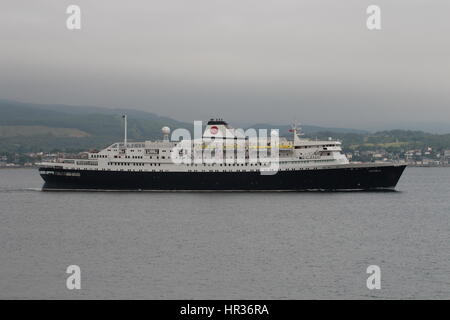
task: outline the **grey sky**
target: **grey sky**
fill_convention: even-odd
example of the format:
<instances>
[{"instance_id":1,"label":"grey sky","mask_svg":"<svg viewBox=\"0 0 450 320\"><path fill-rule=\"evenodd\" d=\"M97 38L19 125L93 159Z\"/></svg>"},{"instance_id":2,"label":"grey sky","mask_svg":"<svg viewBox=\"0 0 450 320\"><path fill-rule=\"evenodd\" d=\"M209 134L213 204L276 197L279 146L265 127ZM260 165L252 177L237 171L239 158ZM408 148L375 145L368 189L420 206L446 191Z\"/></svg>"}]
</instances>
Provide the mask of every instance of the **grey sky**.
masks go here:
<instances>
[{"instance_id":1,"label":"grey sky","mask_svg":"<svg viewBox=\"0 0 450 320\"><path fill-rule=\"evenodd\" d=\"M124 1L108 0L34 1L12 0L2 1L0 15L0 98L40 103L57 103L142 109L182 120L204 119L217 116L240 122L262 122L289 123L294 118L309 124L369 128L417 122L450 122L450 0L344 0L160 0ZM77 3L82 9L82 31L66 30L66 6ZM366 30L366 7L371 4L380 5L382 12L382 31Z\"/></svg>"}]
</instances>

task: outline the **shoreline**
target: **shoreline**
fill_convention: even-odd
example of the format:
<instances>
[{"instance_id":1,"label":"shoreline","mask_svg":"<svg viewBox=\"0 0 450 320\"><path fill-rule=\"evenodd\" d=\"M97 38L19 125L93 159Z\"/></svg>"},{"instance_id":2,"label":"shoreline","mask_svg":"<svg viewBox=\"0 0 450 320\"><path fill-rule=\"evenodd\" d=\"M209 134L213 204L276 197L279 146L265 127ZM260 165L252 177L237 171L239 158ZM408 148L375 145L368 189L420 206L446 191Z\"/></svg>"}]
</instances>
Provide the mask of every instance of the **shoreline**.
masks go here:
<instances>
[{"instance_id":1,"label":"shoreline","mask_svg":"<svg viewBox=\"0 0 450 320\"><path fill-rule=\"evenodd\" d=\"M414 165L406 164L407 167L427 168L450 168L450 164L446 165ZM2 166L1 165L0 170L5 169L37 169L40 167L36 166ZM397 163L402 165L405 163Z\"/></svg>"}]
</instances>

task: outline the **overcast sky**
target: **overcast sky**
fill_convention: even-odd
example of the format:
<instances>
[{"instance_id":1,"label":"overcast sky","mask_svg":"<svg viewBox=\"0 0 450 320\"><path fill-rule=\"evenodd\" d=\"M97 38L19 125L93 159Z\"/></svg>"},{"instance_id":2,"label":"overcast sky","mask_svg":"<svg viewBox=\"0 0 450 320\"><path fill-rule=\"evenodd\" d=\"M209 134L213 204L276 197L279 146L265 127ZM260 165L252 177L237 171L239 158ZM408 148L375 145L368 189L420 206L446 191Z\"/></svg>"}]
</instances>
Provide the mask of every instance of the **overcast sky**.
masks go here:
<instances>
[{"instance_id":1,"label":"overcast sky","mask_svg":"<svg viewBox=\"0 0 450 320\"><path fill-rule=\"evenodd\" d=\"M185 121L218 117L241 122L290 123L294 118L304 123L338 127L374 128L407 123L430 122L450 123L450 0L342 0L132 0L128 1L106 0L4 0L0 7L0 98L39 103L56 103L141 109ZM82 30L72 32L66 28L66 9L69 4L78 4L82 11ZM374 3L381 7L382 31L369 31L366 27L366 7Z\"/></svg>"}]
</instances>

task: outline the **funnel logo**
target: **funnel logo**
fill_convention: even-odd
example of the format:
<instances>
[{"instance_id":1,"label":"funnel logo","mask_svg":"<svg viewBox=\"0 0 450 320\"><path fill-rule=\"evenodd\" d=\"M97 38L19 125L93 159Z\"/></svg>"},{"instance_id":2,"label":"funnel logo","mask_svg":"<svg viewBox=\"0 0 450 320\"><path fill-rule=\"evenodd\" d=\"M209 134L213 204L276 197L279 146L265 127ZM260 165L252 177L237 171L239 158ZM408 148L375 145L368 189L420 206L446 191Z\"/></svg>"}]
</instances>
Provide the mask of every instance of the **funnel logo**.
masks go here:
<instances>
[{"instance_id":1,"label":"funnel logo","mask_svg":"<svg viewBox=\"0 0 450 320\"><path fill-rule=\"evenodd\" d=\"M215 135L216 134L218 133L218 127L216 126L212 126L210 129L211 134Z\"/></svg>"}]
</instances>

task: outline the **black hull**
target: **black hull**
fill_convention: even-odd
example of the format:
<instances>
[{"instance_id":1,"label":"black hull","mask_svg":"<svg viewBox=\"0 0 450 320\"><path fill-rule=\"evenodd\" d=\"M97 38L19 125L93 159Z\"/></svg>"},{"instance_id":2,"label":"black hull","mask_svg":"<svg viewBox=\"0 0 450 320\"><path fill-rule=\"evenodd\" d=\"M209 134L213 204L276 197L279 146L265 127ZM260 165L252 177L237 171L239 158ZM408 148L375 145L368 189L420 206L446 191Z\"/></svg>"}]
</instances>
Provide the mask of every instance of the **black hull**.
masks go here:
<instances>
[{"instance_id":1,"label":"black hull","mask_svg":"<svg viewBox=\"0 0 450 320\"><path fill-rule=\"evenodd\" d=\"M137 190L160 191L278 191L341 190L373 190L394 189L406 165L399 165L379 166L375 165L369 166L346 166L337 168L288 171L280 171L273 175L262 175L258 172L150 172L116 171L72 170L48 168L40 168L40 173L45 182L43 190ZM54 172L48 175L48 171Z\"/></svg>"}]
</instances>

